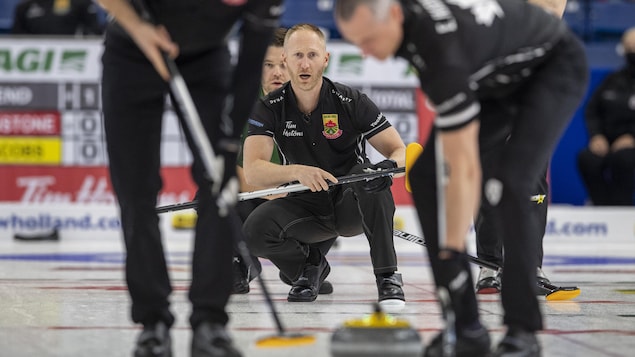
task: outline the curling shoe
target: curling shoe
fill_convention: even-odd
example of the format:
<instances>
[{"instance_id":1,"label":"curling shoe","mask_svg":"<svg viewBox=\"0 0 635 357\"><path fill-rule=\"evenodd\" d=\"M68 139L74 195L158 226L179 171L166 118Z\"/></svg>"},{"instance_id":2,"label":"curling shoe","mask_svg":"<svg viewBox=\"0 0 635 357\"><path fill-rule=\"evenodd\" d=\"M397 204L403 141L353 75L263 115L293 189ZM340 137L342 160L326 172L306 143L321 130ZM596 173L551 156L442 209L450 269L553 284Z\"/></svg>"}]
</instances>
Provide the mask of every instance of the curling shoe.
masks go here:
<instances>
[{"instance_id":1,"label":"curling shoe","mask_svg":"<svg viewBox=\"0 0 635 357\"><path fill-rule=\"evenodd\" d=\"M306 263L303 269L301 276L293 283L288 295L287 300L290 302L311 302L315 300L325 279L330 272L330 266L324 256L320 256L320 261L318 265L314 265L310 263Z\"/></svg>"},{"instance_id":2,"label":"curling shoe","mask_svg":"<svg viewBox=\"0 0 635 357\"><path fill-rule=\"evenodd\" d=\"M171 348L171 339L168 326L164 322L160 321L153 324L144 325L143 330L138 337L133 356L136 357L172 357Z\"/></svg>"},{"instance_id":3,"label":"curling shoe","mask_svg":"<svg viewBox=\"0 0 635 357\"><path fill-rule=\"evenodd\" d=\"M403 284L401 273L393 273L389 275L376 275L376 283L378 291L378 302L382 308L399 308L405 306L405 296L402 288Z\"/></svg>"},{"instance_id":4,"label":"curling shoe","mask_svg":"<svg viewBox=\"0 0 635 357\"><path fill-rule=\"evenodd\" d=\"M197 326L193 332L191 348L191 357L241 357L242 355L233 345L231 338L223 325L208 322L204 322Z\"/></svg>"},{"instance_id":5,"label":"curling shoe","mask_svg":"<svg viewBox=\"0 0 635 357\"><path fill-rule=\"evenodd\" d=\"M537 295L542 296L548 295L553 291L542 287L546 284L551 284L550 280L547 277L543 270L539 267L537 269Z\"/></svg>"},{"instance_id":6,"label":"curling shoe","mask_svg":"<svg viewBox=\"0 0 635 357\"><path fill-rule=\"evenodd\" d=\"M253 266L248 265L241 256L233 256L232 271L234 284L232 288L232 294L246 294L250 292L249 283L261 274L262 268L257 257L251 255L251 259Z\"/></svg>"},{"instance_id":7,"label":"curling shoe","mask_svg":"<svg viewBox=\"0 0 635 357\"><path fill-rule=\"evenodd\" d=\"M458 357L487 357L490 353L490 343L491 343L488 331L482 325L481 327L474 330L465 329L458 333L456 337L456 341L453 347L454 352L453 356ZM424 357L441 357L446 356L446 351L444 351L444 331L435 336L424 352Z\"/></svg>"},{"instance_id":8,"label":"curling shoe","mask_svg":"<svg viewBox=\"0 0 635 357\"><path fill-rule=\"evenodd\" d=\"M499 344L495 351L493 352L492 356L497 357L541 357L541 348L535 334L532 332L526 331L522 329L510 327L506 335Z\"/></svg>"},{"instance_id":9,"label":"curling shoe","mask_svg":"<svg viewBox=\"0 0 635 357\"><path fill-rule=\"evenodd\" d=\"M497 294L501 292L501 276L499 271L494 270L487 268L481 267L475 288L476 294Z\"/></svg>"},{"instance_id":10,"label":"curling shoe","mask_svg":"<svg viewBox=\"0 0 635 357\"><path fill-rule=\"evenodd\" d=\"M233 284L231 294L247 294L250 290L249 286L248 273L249 268L245 265L239 257L234 257L232 264Z\"/></svg>"},{"instance_id":11,"label":"curling shoe","mask_svg":"<svg viewBox=\"0 0 635 357\"><path fill-rule=\"evenodd\" d=\"M324 280L320 286L318 293L321 295L323 294L325 295L332 294L334 290L333 291L333 287L332 283L327 280ZM279 275L279 277L282 282L288 285L293 285L292 280L285 276L280 270Z\"/></svg>"}]
</instances>

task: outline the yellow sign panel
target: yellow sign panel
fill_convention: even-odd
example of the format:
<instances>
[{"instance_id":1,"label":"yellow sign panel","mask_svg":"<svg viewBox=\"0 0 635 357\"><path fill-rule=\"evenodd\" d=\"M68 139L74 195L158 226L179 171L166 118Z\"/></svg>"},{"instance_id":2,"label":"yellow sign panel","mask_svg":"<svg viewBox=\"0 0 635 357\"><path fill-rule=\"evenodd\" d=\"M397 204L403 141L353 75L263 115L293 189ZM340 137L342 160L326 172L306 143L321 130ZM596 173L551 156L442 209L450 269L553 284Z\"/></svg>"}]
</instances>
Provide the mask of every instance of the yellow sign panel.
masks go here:
<instances>
[{"instance_id":1,"label":"yellow sign panel","mask_svg":"<svg viewBox=\"0 0 635 357\"><path fill-rule=\"evenodd\" d=\"M61 139L58 137L5 137L0 137L0 164L60 164L62 159L61 154Z\"/></svg>"}]
</instances>

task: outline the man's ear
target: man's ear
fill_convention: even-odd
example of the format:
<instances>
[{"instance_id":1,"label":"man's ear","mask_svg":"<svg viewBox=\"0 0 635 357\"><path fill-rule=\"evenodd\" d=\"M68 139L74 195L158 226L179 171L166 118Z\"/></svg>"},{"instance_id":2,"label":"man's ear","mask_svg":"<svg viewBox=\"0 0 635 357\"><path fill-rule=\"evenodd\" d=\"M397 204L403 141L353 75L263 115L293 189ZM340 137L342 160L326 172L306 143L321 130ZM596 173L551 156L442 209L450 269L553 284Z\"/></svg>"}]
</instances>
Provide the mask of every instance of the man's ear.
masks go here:
<instances>
[{"instance_id":1,"label":"man's ear","mask_svg":"<svg viewBox=\"0 0 635 357\"><path fill-rule=\"evenodd\" d=\"M402 8L397 2L393 2L390 6L389 11L389 15L394 19L400 24L403 24L404 18L404 16Z\"/></svg>"},{"instance_id":2,"label":"man's ear","mask_svg":"<svg viewBox=\"0 0 635 357\"><path fill-rule=\"evenodd\" d=\"M624 57L625 53L625 51L624 47L622 43L618 43L616 46L616 54L621 57Z\"/></svg>"}]
</instances>

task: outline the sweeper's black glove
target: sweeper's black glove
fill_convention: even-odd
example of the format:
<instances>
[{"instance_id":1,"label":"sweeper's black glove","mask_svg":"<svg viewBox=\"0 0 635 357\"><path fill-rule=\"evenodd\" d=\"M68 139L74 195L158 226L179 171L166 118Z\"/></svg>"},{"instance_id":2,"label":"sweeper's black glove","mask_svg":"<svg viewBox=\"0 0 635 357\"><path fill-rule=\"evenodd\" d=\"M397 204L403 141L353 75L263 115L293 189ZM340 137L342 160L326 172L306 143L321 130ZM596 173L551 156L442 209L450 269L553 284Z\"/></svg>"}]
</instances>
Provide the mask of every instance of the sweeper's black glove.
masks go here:
<instances>
[{"instance_id":1,"label":"sweeper's black glove","mask_svg":"<svg viewBox=\"0 0 635 357\"><path fill-rule=\"evenodd\" d=\"M366 163L357 164L350 171L351 174L365 174L379 172L385 170L389 170L397 168L398 166L394 160L386 159L376 164ZM383 176L366 181L362 181L356 185L360 186L365 192L374 193L389 189L392 184L392 176Z\"/></svg>"}]
</instances>

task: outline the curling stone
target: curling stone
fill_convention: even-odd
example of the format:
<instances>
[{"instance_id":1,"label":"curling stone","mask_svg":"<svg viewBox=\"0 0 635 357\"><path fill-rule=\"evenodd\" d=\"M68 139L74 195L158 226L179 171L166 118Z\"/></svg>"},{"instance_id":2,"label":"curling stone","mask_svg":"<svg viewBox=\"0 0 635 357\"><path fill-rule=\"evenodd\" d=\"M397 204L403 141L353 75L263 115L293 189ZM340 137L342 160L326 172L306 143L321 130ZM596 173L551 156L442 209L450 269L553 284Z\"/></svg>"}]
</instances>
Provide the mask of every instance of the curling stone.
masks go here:
<instances>
[{"instance_id":1,"label":"curling stone","mask_svg":"<svg viewBox=\"0 0 635 357\"><path fill-rule=\"evenodd\" d=\"M421 357L423 349L421 338L417 331L412 328L407 321L395 318L384 313L378 304L375 304L375 313L360 319L345 321L342 326L336 329L331 338L331 353L333 357Z\"/></svg>"}]
</instances>

